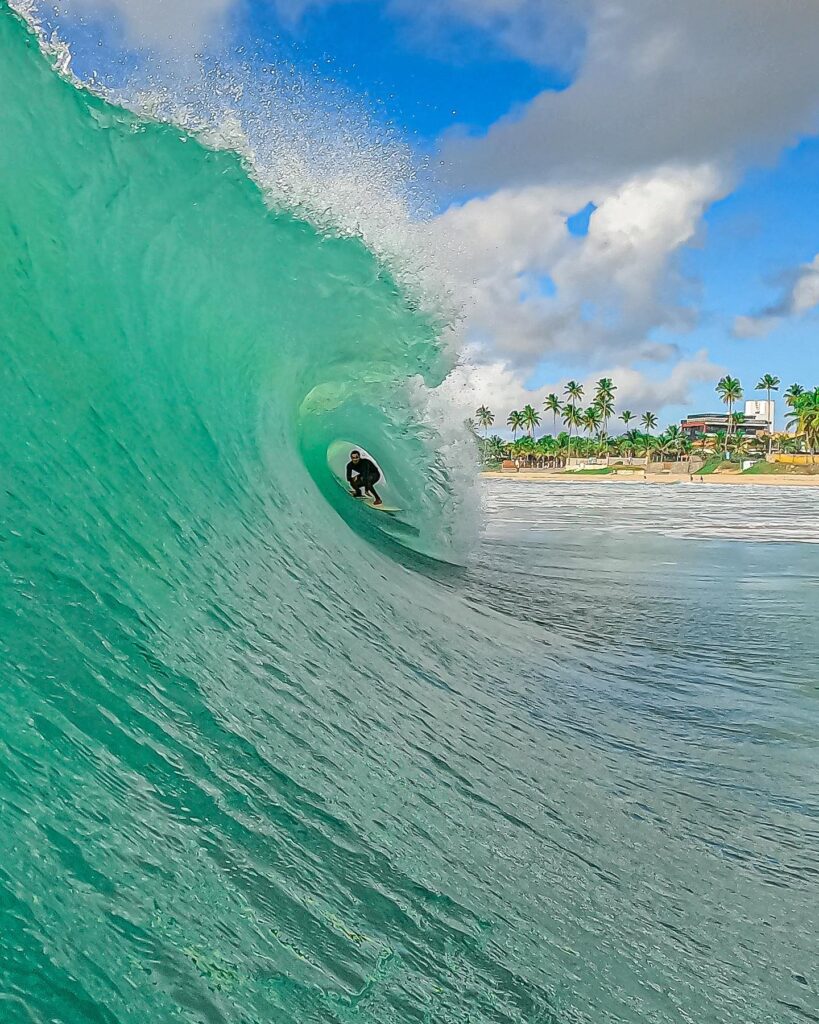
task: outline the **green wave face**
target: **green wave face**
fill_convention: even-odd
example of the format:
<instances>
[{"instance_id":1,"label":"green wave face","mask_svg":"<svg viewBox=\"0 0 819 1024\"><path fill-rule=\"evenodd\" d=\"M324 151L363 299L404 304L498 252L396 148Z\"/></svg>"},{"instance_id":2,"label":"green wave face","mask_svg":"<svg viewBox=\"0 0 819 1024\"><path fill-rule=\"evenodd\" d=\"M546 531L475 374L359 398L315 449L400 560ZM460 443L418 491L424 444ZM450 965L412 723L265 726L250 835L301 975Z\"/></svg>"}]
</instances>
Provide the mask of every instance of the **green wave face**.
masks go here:
<instances>
[{"instance_id":1,"label":"green wave face","mask_svg":"<svg viewBox=\"0 0 819 1024\"><path fill-rule=\"evenodd\" d=\"M416 314L389 274L357 239L329 237L294 217L267 209L262 195L233 154L209 151L173 126L146 122L66 83L36 53L35 41L4 8L0 175L2 189L0 313L5 387L4 437L22 432L28 444L9 453L18 485L42 488L44 499L66 508L68 530L96 500L115 517L125 492L139 511L139 541L151 552L177 543L186 529L184 508L193 520L221 519L219 533L230 523L280 521L290 514L317 516L332 535L321 494L349 517L351 504L331 486L326 451L338 437L352 437L390 465L395 498L431 548L443 530L427 482L436 459L407 402L404 385L414 375L436 384L446 371L433 325ZM36 469L26 461L36 447L41 465Z\"/></svg>"},{"instance_id":2,"label":"green wave face","mask_svg":"<svg viewBox=\"0 0 819 1024\"><path fill-rule=\"evenodd\" d=\"M387 762L384 694L405 694L409 672L421 688L437 607L429 583L391 559L402 545L430 552L444 533L439 509L447 487L430 432L417 422L404 385L418 375L432 385L446 373L433 324L421 316L362 242L321 233L293 216L271 211L235 155L208 150L172 126L142 121L58 77L26 26L0 1L0 661L4 701L0 721L0 920L4 950L0 974L0 1016L5 1021L81 1022L421 1020L434 1009L457 1013L456 963L491 972L478 915L415 875L400 816L385 808L378 773ZM331 465L333 446L350 440L376 454L386 474L385 498L405 511L399 526L357 505L339 486ZM383 813L402 850L373 834L367 823ZM410 601L418 618L409 625L401 612Z\"/></svg>"}]
</instances>

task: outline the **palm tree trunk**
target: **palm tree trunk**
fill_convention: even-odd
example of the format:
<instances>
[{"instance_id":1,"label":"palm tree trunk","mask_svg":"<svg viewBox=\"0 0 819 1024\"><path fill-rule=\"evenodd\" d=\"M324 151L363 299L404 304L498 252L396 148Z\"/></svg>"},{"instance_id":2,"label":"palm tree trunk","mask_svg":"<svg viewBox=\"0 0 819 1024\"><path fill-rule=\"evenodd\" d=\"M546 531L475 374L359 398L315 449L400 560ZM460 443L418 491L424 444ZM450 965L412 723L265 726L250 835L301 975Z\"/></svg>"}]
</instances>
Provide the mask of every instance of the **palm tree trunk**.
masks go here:
<instances>
[{"instance_id":1,"label":"palm tree trunk","mask_svg":"<svg viewBox=\"0 0 819 1024\"><path fill-rule=\"evenodd\" d=\"M768 454L770 456L772 449L772 438L774 426L773 420L773 416L771 416L771 420L769 424ZM769 387L767 391L768 411L770 412L771 408L771 391Z\"/></svg>"},{"instance_id":2,"label":"palm tree trunk","mask_svg":"<svg viewBox=\"0 0 819 1024\"><path fill-rule=\"evenodd\" d=\"M728 421L723 456L726 461L728 460L730 439L731 435L733 402L729 399L728 406Z\"/></svg>"}]
</instances>

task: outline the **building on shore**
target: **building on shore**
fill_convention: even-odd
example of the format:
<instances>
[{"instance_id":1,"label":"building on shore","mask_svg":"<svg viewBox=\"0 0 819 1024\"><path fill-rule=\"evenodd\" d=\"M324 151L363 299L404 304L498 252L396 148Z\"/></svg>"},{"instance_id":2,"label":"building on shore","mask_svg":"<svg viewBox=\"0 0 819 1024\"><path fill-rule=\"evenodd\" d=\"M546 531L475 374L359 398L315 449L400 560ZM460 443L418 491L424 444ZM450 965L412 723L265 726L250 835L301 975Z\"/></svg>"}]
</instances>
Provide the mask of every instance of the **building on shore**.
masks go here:
<instances>
[{"instance_id":1,"label":"building on shore","mask_svg":"<svg viewBox=\"0 0 819 1024\"><path fill-rule=\"evenodd\" d=\"M771 432L775 414L775 402L750 400L746 401L742 420L736 425L736 429L750 435L754 435ZM690 414L681 421L681 431L687 436L693 439L701 435L714 436L719 432L728 430L729 422L728 413L698 413Z\"/></svg>"}]
</instances>

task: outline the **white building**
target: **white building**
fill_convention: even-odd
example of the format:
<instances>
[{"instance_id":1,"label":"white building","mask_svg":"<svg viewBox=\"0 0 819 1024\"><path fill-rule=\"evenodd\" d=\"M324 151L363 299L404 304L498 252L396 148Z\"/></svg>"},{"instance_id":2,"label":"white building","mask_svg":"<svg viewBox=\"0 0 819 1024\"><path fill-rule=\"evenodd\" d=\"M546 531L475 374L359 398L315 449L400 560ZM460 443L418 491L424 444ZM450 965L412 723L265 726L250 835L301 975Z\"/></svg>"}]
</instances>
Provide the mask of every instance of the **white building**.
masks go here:
<instances>
[{"instance_id":1,"label":"white building","mask_svg":"<svg viewBox=\"0 0 819 1024\"><path fill-rule=\"evenodd\" d=\"M746 419L765 421L772 429L775 422L775 401L759 400L746 400L744 412Z\"/></svg>"}]
</instances>

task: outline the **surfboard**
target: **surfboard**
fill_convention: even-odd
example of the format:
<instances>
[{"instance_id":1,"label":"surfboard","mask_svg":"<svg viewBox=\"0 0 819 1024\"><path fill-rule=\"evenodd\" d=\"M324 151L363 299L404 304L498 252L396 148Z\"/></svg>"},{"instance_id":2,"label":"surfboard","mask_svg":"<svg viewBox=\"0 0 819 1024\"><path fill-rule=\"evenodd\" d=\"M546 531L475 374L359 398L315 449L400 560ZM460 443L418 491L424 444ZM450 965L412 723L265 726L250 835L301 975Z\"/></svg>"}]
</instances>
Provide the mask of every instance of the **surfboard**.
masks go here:
<instances>
[{"instance_id":1,"label":"surfboard","mask_svg":"<svg viewBox=\"0 0 819 1024\"><path fill-rule=\"evenodd\" d=\"M355 501L366 505L375 511L387 513L397 513L403 511L399 508L393 507L383 503L377 506L371 497L365 496L359 499L353 498Z\"/></svg>"},{"instance_id":2,"label":"surfboard","mask_svg":"<svg viewBox=\"0 0 819 1024\"><path fill-rule=\"evenodd\" d=\"M336 481L349 497L358 504L362 504L378 512L383 512L391 514L399 513L404 511L400 508L392 506L386 503L376 506L373 498L365 494L360 498L355 498L352 494L349 485L341 477L336 475L335 477Z\"/></svg>"}]
</instances>

